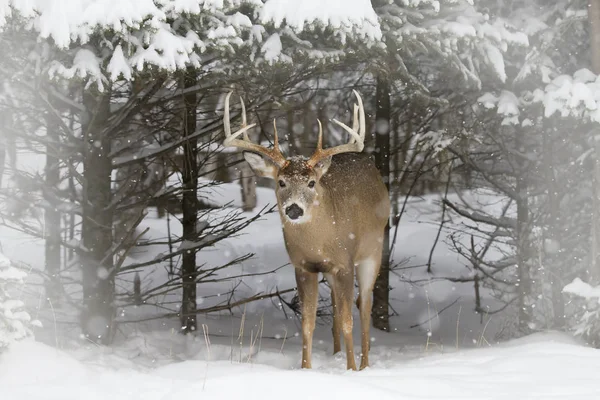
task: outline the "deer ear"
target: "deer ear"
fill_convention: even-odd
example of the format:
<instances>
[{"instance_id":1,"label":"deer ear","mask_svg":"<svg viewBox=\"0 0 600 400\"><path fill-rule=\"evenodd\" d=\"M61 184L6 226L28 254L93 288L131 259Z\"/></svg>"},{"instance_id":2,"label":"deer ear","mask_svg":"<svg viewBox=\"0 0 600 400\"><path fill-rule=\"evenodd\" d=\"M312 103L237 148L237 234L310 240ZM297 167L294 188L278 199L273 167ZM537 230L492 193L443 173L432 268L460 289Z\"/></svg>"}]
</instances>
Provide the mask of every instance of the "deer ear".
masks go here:
<instances>
[{"instance_id":1,"label":"deer ear","mask_svg":"<svg viewBox=\"0 0 600 400\"><path fill-rule=\"evenodd\" d=\"M263 177L274 179L276 178L278 172L278 168L276 164L269 160L267 160L261 156L253 153L247 152L243 153L245 159L249 164L252 169L256 175Z\"/></svg>"},{"instance_id":2,"label":"deer ear","mask_svg":"<svg viewBox=\"0 0 600 400\"><path fill-rule=\"evenodd\" d=\"M315 165L314 170L317 174L317 178L319 179L324 175L325 175L329 168L331 164L332 158L328 157L320 161Z\"/></svg>"}]
</instances>

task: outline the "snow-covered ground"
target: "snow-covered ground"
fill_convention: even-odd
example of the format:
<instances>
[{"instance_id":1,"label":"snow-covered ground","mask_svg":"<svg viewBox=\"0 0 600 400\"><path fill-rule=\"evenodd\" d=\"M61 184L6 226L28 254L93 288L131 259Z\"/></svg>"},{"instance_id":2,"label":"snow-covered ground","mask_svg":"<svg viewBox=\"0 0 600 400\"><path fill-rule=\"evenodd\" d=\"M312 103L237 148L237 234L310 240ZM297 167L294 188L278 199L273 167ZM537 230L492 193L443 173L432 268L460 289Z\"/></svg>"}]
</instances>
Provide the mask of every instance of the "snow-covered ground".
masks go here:
<instances>
[{"instance_id":1,"label":"snow-covered ground","mask_svg":"<svg viewBox=\"0 0 600 400\"><path fill-rule=\"evenodd\" d=\"M540 334L489 348L465 350L413 349L402 346L384 347L374 346L372 368L359 372L344 371L344 358L317 352L313 371L296 369L300 353L299 346L287 344L278 349L272 339L264 339L260 348L250 357L246 354L240 363L237 346L210 344L199 337L188 341L178 335L166 336L162 335L146 336L130 340L126 346L109 349L91 347L73 352L65 352L43 344L30 341L19 343L0 356L0 386L3 400L62 400L125 399L162 400L188 398L217 399L259 399L276 398L297 399L316 398L432 400L560 399L596 400L600 397L600 383L596 375L600 367L600 353L576 343L570 339L558 334Z\"/></svg>"},{"instance_id":2,"label":"snow-covered ground","mask_svg":"<svg viewBox=\"0 0 600 400\"><path fill-rule=\"evenodd\" d=\"M427 275L424 266L437 233L440 209L438 196L409 199L398 233L394 254L394 261L408 260L390 276L392 284L391 302L395 315L391 318L392 332L388 333L372 330L371 368L360 372L345 371L345 354L332 355L330 320L321 317L315 335L312 371L299 370L301 347L299 319L281 309L278 298L250 303L229 313L199 315L199 335L185 338L177 333L178 321L174 319L124 323L120 326L114 345L108 349L78 339L77 316L70 309L43 302L43 289L35 285L35 273L25 293L33 317L42 319L46 327L36 332L37 342L30 341L19 343L0 355L0 400L45 399L165 399L194 396L209 398L260 398L282 396L289 398L323 397L335 395L357 398L369 397L403 399L600 399L600 383L596 377L600 362L600 353L564 335L552 333L541 334L501 344L497 336L510 321L473 313L473 285L438 281L435 277L464 276L469 272L443 239L433 254L433 275ZM221 242L216 247L199 252L198 263L215 267L252 251L257 256L222 272L222 277L272 270L287 263L278 214L273 213L252 224L238 236ZM198 285L198 302L201 307L226 301L221 295L237 286L236 298L294 287L293 268L287 265L275 273ZM33 268L43 268L43 243L0 227L0 242L3 252L14 261L27 263ZM215 203L240 205L240 194L237 184L227 184L207 194ZM119 309L120 321L130 321L156 315L166 310L153 305ZM149 228L148 237L160 238L166 236L166 220L157 218L152 211L139 229ZM157 284L166 278L165 264L142 272L145 284ZM151 259L164 250L160 246L133 252L127 263ZM259 188L257 209L274 202L273 191ZM168 308L177 310L177 292L160 299ZM491 207L502 208L500 201L488 201ZM493 307L493 300L486 296L483 304ZM358 348L358 322L355 326L355 344ZM320 291L325 298L330 294L324 285ZM289 302L294 294L288 292L283 298ZM171 233L180 234L175 222ZM455 218L451 229L461 222Z\"/></svg>"}]
</instances>

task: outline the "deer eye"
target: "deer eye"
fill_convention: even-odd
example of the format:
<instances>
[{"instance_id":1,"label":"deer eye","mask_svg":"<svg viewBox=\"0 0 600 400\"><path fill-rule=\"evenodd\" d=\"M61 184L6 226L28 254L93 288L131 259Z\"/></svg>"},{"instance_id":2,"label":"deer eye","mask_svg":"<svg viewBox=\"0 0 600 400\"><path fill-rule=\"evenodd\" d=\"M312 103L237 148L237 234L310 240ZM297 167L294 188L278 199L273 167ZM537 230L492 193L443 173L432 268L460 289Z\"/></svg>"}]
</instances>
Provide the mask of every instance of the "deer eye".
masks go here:
<instances>
[{"instance_id":1,"label":"deer eye","mask_svg":"<svg viewBox=\"0 0 600 400\"><path fill-rule=\"evenodd\" d=\"M280 187L285 187L286 185L284 181L283 180L279 180L278 183Z\"/></svg>"},{"instance_id":2,"label":"deer eye","mask_svg":"<svg viewBox=\"0 0 600 400\"><path fill-rule=\"evenodd\" d=\"M312 180L308 183L308 187L310 188L314 188L316 182L313 180Z\"/></svg>"}]
</instances>

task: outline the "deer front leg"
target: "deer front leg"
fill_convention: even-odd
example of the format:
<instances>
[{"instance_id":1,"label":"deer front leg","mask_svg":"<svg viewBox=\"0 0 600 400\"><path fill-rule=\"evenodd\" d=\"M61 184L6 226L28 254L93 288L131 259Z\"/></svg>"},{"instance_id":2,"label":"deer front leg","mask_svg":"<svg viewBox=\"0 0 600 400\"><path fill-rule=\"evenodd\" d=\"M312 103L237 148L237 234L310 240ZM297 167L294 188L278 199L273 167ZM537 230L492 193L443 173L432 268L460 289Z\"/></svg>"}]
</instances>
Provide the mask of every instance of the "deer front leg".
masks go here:
<instances>
[{"instance_id":1,"label":"deer front leg","mask_svg":"<svg viewBox=\"0 0 600 400\"><path fill-rule=\"evenodd\" d=\"M335 294L334 287L335 282L332 274L324 274L327 280L331 290L332 311L333 317L333 325L332 329L333 339L333 354L336 354L341 351L341 323L339 315L337 311L337 307Z\"/></svg>"},{"instance_id":2,"label":"deer front leg","mask_svg":"<svg viewBox=\"0 0 600 400\"><path fill-rule=\"evenodd\" d=\"M343 333L346 350L347 362L347 369L357 370L356 366L353 345L353 322L352 311L354 288L354 277L353 270L348 271L339 271L334 278L334 294L336 297L336 312L340 321L341 328Z\"/></svg>"},{"instance_id":3,"label":"deer front leg","mask_svg":"<svg viewBox=\"0 0 600 400\"><path fill-rule=\"evenodd\" d=\"M298 268L295 269L297 286L302 310L302 338L303 342L302 357L302 368L311 369L312 347L313 336L315 327L318 296L318 274L304 271Z\"/></svg>"},{"instance_id":4,"label":"deer front leg","mask_svg":"<svg viewBox=\"0 0 600 400\"><path fill-rule=\"evenodd\" d=\"M371 315L372 309L373 287L380 268L381 253L381 249L377 249L372 256L358 263L357 270L357 275L359 287L359 294L357 304L360 311L361 327L361 346L362 350L360 370L369 366L370 335Z\"/></svg>"}]
</instances>

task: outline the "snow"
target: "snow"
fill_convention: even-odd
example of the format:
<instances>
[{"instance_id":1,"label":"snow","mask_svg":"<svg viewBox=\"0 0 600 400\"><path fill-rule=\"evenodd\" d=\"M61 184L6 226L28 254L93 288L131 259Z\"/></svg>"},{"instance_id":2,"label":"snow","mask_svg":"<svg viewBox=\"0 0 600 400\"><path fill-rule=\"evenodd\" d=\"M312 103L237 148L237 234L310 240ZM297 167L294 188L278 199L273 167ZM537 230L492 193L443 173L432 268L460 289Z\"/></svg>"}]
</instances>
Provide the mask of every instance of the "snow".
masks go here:
<instances>
[{"instance_id":1,"label":"snow","mask_svg":"<svg viewBox=\"0 0 600 400\"><path fill-rule=\"evenodd\" d=\"M502 90L498 102L498 114L506 116L512 116L519 115L519 102L517 97L511 91Z\"/></svg>"},{"instance_id":2,"label":"snow","mask_svg":"<svg viewBox=\"0 0 600 400\"><path fill-rule=\"evenodd\" d=\"M481 96L477 99L477 102L483 104L484 108L490 109L495 108L498 101L498 98L491 93L490 92L486 92Z\"/></svg>"},{"instance_id":3,"label":"snow","mask_svg":"<svg viewBox=\"0 0 600 400\"><path fill-rule=\"evenodd\" d=\"M487 109L491 109L496 108L497 114L503 116L502 125L514 125L519 124L519 120L520 110L519 111L520 102L517 96L512 91L502 90L498 97L491 93L487 92L478 98L477 102L482 104Z\"/></svg>"},{"instance_id":4,"label":"snow","mask_svg":"<svg viewBox=\"0 0 600 400\"><path fill-rule=\"evenodd\" d=\"M563 292L573 294L586 299L597 299L600 304L600 287L594 287L589 284L584 282L579 278L575 278L573 281L564 287Z\"/></svg>"},{"instance_id":5,"label":"snow","mask_svg":"<svg viewBox=\"0 0 600 400\"><path fill-rule=\"evenodd\" d=\"M262 53L264 53L264 57L266 61L270 62L276 60L281 54L282 49L282 45L279 34L274 33L266 40L261 49Z\"/></svg>"},{"instance_id":6,"label":"snow","mask_svg":"<svg viewBox=\"0 0 600 400\"><path fill-rule=\"evenodd\" d=\"M600 122L600 78L596 77L592 72L586 69L581 69L574 73L573 76L564 74L556 77L546 86L543 94L536 96L536 100L541 101L544 107L544 116L548 118L558 113L561 117L567 117L586 118L594 122Z\"/></svg>"},{"instance_id":7,"label":"snow","mask_svg":"<svg viewBox=\"0 0 600 400\"><path fill-rule=\"evenodd\" d=\"M596 76L593 72L586 68L582 68L573 74L573 78L576 82L580 82L585 83L592 82L596 80Z\"/></svg>"},{"instance_id":8,"label":"snow","mask_svg":"<svg viewBox=\"0 0 600 400\"><path fill-rule=\"evenodd\" d=\"M392 334L371 330L371 368L358 372L345 371L345 354L332 355L330 319L316 328L312 371L299 370L301 342L299 321L281 312L276 299L253 302L233 313L199 315L199 326L207 326L210 343L201 334L186 338L176 333L177 319L148 322L124 322L157 315L164 310L152 305L119 309L119 333L114 346L106 349L72 337L66 332L76 320L76 314L38 302L43 289L30 285L36 312L46 317L46 330L35 330L39 341L16 342L0 355L0 384L3 400L40 399L172 399L186 397L262 399L277 396L293 399L317 395L363 399L367 396L388 399L440 400L445 399L597 399L600 391L594 375L600 365L598 352L562 335L544 334L502 344L494 340L502 322L473 312L472 285L435 280L442 276L464 277L469 273L445 243L439 243L433 257L433 275L425 275L423 267L395 271L392 277L392 305L399 315L391 318ZM237 286L236 298L295 286L293 268L287 265L273 274L246 276L253 273L268 271L288 263L278 213L271 213L252 224L240 234L198 254L198 261L207 267L217 266L250 252L257 254L249 260L220 272L219 277L229 277L228 281L198 285L198 296L203 308L221 304L231 288ZM439 196L429 195L422 199L410 198L400 226L394 254L395 262L408 258L409 266L425 264L438 227ZM1 244L11 258L43 269L43 244L0 227ZM236 183L202 189L201 195L214 204L232 204L217 214L230 212L241 205L240 188ZM139 228L149 228L148 237L164 239L166 222L151 212ZM125 264L151 259L166 250L165 246L152 246L141 252L135 250ZM149 277L155 284L165 280L166 274L163 263L152 270L141 270L143 282ZM275 202L273 190L258 187L258 209ZM359 318L355 318L354 339L358 355ZM494 308L493 300L484 296L482 305ZM173 223L172 236L181 235L180 227ZM167 308L179 293L163 299ZM242 315L245 321L245 330L238 339ZM440 313L436 312L455 301L455 305ZM320 288L321 295L328 296L328 288ZM125 280L119 280L119 287L130 284ZM477 193L477 199L483 201L484 195ZM53 331L56 323L62 332ZM504 207L497 201L498 211Z\"/></svg>"},{"instance_id":9,"label":"snow","mask_svg":"<svg viewBox=\"0 0 600 400\"><path fill-rule=\"evenodd\" d=\"M193 60L190 57L195 45L200 43L196 43L189 37L182 37L172 32L167 24L161 24L161 28L154 35L152 43L147 48L141 49L133 56L131 62L136 65L139 70L143 69L144 63L150 63L164 69L172 71L178 68L183 68Z\"/></svg>"},{"instance_id":10,"label":"snow","mask_svg":"<svg viewBox=\"0 0 600 400\"><path fill-rule=\"evenodd\" d=\"M260 11L260 18L263 23L271 22L277 27L281 26L284 22L295 31L301 32L309 25L317 23L331 26L339 34L355 34L362 38L373 40L381 39L382 35L377 16L374 11L369 0L305 0L301 1L293 0L267 0Z\"/></svg>"},{"instance_id":11,"label":"snow","mask_svg":"<svg viewBox=\"0 0 600 400\"><path fill-rule=\"evenodd\" d=\"M10 262L8 258L1 253L0 254L0 268L7 268L10 266Z\"/></svg>"},{"instance_id":12,"label":"snow","mask_svg":"<svg viewBox=\"0 0 600 400\"><path fill-rule=\"evenodd\" d=\"M26 17L33 17L35 28L39 33L41 38L52 38L58 47L67 48L71 43L80 40L85 44L97 26L109 26L117 32L125 33L129 28L141 25L149 15L164 20L167 16L160 11L153 0L0 0L0 22L5 23L6 16L11 14L10 6Z\"/></svg>"},{"instance_id":13,"label":"snow","mask_svg":"<svg viewBox=\"0 0 600 400\"><path fill-rule=\"evenodd\" d=\"M68 68L63 65L59 62L55 61L49 70L48 74L52 77L59 75L67 79L89 77L90 79L86 86L89 86L93 82L97 84L100 90L103 90L104 84L104 77L102 73L100 65L101 61L91 50L82 48L77 51L73 61L73 65Z\"/></svg>"},{"instance_id":14,"label":"snow","mask_svg":"<svg viewBox=\"0 0 600 400\"><path fill-rule=\"evenodd\" d=\"M383 346L373 343L373 367L360 372L345 371L343 358L317 353L314 370L298 370L295 365L300 353L299 346L282 345L279 339L263 339L261 349L256 348L252 357L239 360L236 345L208 343L203 340L185 341L179 336L137 337L111 352L91 347L84 351L65 351L32 341L24 341L16 344L0 356L0 384L3 400L33 400L126 399L163 400L187 398L220 399L260 399L282 397L291 400L314 396L318 398L431 400L452 399L470 400L559 399L596 400L600 395L600 385L595 377L600 365L598 351L583 346L559 334L550 333L537 335L505 345L470 350L454 349L413 349L400 346Z\"/></svg>"},{"instance_id":15,"label":"snow","mask_svg":"<svg viewBox=\"0 0 600 400\"><path fill-rule=\"evenodd\" d=\"M563 292L570 294L575 306L579 306L578 312L575 313L573 330L575 335L593 340L598 337L600 330L600 326L598 322L600 321L600 287L596 287L584 282L579 278L575 278L572 282L568 284L563 288Z\"/></svg>"},{"instance_id":16,"label":"snow","mask_svg":"<svg viewBox=\"0 0 600 400\"><path fill-rule=\"evenodd\" d=\"M110 75L110 80L115 81L122 75L125 80L131 80L132 76L132 72L130 67L127 62L123 53L122 45L117 45L114 51L110 61L107 67L107 71Z\"/></svg>"},{"instance_id":17,"label":"snow","mask_svg":"<svg viewBox=\"0 0 600 400\"><path fill-rule=\"evenodd\" d=\"M107 69L107 76L103 76L100 58L88 49L80 49L72 62L65 57L62 62L55 61L51 68L50 76L58 75L67 78L91 76L90 84L97 84L101 91L106 80L131 79L133 68L142 69L148 64L170 71L184 68L188 65L200 67L200 55L211 45L215 48L233 50L234 46L251 45L263 38L262 32L253 27L251 19L236 10L242 3L250 5L263 24L287 25L281 30L291 37L316 25L330 25L343 44L351 34L362 40L380 40L382 35L377 16L368 0L339 0L324 2L316 0L298 2L294 0L240 1L206 0L202 1L180 0L173 1L159 0L0 0L0 29L15 10L30 21L29 26L38 33L41 39L52 39L59 49L67 49L74 45L85 46L99 27L111 30L115 36L114 40L100 43L99 53L106 54L114 51ZM277 35L272 35L261 47L268 63L281 56L282 44ZM201 38L191 30L184 32L168 21L182 20L176 24L185 25L184 20L191 19L188 24L196 24L193 20L208 17L203 30L206 36ZM309 53L316 57L323 57L320 50L311 49ZM244 31L252 31L248 43L244 42Z\"/></svg>"},{"instance_id":18,"label":"snow","mask_svg":"<svg viewBox=\"0 0 600 400\"><path fill-rule=\"evenodd\" d=\"M31 326L33 325L40 326L38 321L32 322L30 316L25 310L25 303L21 298L22 296L19 290L27 274L11 265L11 261L0 252L0 351L18 341L32 335Z\"/></svg>"},{"instance_id":19,"label":"snow","mask_svg":"<svg viewBox=\"0 0 600 400\"><path fill-rule=\"evenodd\" d=\"M464 20L451 21L444 23L440 28L441 31L447 34L452 34L450 35L460 37L469 36L476 36L477 33L475 27L474 27L468 23Z\"/></svg>"},{"instance_id":20,"label":"snow","mask_svg":"<svg viewBox=\"0 0 600 400\"><path fill-rule=\"evenodd\" d=\"M4 268L0 263L0 281L7 281L22 282L22 281L26 276L26 274L22 271L15 268L7 268L9 267Z\"/></svg>"},{"instance_id":21,"label":"snow","mask_svg":"<svg viewBox=\"0 0 600 400\"><path fill-rule=\"evenodd\" d=\"M414 399L598 399L600 392L595 373L600 365L599 352L557 333L539 334L500 345L497 340L503 321L473 312L473 289L471 283L453 283L443 279L473 276L448 243L440 242L432 254L432 275L424 272L440 220L439 195L410 198L397 233L393 261L409 260L391 275L391 305L397 314L391 317L392 333L371 332L371 368L361 372L345 371L345 355L332 356L330 326L320 318L315 334L314 371L298 370L302 345L298 319L285 314L278 298L252 302L229 313L199 315L199 323L209 334L184 337L177 334L178 320L139 321L178 310L180 292L165 293L156 303L118 308L119 330L114 347L98 347L74 337L70 327L77 324L77 314L64 304L55 306L44 301L39 276L28 277L0 254L0 280L24 282L27 288L14 297L0 300L0 314L18 324L19 339L30 316L21 309L30 307L54 328L36 330L38 341L24 340L12 343L0 355L0 384L2 399L170 399L190 397L264 399L270 392L287 399L333 396L349 398ZM44 39L50 37L59 48L85 44L98 26L110 27L116 39L103 50L107 63L87 48L72 48L73 60L53 64L48 73L69 79L87 77L101 89L107 80L132 79L134 68L141 70L149 64L168 70L200 64L200 55L210 46L242 45L244 29L268 62L290 60L283 43L303 40L294 35L324 25L330 25L343 43L350 34L366 40L380 40L383 34L370 0L230 0L0 0L0 26L14 7ZM238 234L198 252L197 264L209 270L253 252L254 257L215 273L210 281L198 284L198 304L207 308L223 304L234 286L236 299L295 287L294 273L285 250L278 213L267 214ZM503 83L507 79L503 55L509 43L527 47L528 37L499 20L489 24L486 17L466 8L447 21L442 17L421 27L403 23L400 35L437 33L445 47L458 54L461 42L478 47L487 57L486 63ZM544 104L546 114L585 116L600 122L598 78L585 68L572 75L558 76L534 97ZM43 242L0 227L0 244L12 258L37 269L43 269ZM145 238L164 242L132 250L123 267L164 258L166 221L151 213L139 226L146 231ZM201 190L202 198L225 207L198 221L198 227L208 230L212 220L223 219L241 205L239 185L226 184ZM506 124L519 123L520 99L511 91L502 91L497 95L487 93L478 99L487 108L495 108ZM202 12L212 12L203 35L174 29L167 21ZM139 270L143 284L156 286L169 279L166 262ZM563 290L595 301L600 298L600 290L576 279ZM453 142L440 131L431 131L419 137L438 152ZM274 25L279 31L268 31L234 9L250 2L262 23ZM400 3L412 8L429 7L436 14L443 8L437 0L405 0ZM275 204L273 190L258 187L258 209ZM482 308L499 308L489 293L482 289ZM117 287L120 295L130 291L131 281L119 275ZM101 332L108 321L92 318L90 330ZM178 250L190 249L204 242L181 241ZM452 230L466 221L454 216L445 229ZM475 74L473 60L465 60L465 74ZM173 217L172 237L181 237L181 228ZM359 319L355 317L354 340L358 344ZM305 53L320 58L320 49L311 49ZM321 285L320 293L327 298L329 290ZM485 197L474 193L464 193L464 197ZM282 300L292 300L293 292L282 296ZM448 1L452 6L473 3ZM241 217L252 217L255 213L240 213ZM149 153L161 150L147 147Z\"/></svg>"},{"instance_id":22,"label":"snow","mask_svg":"<svg viewBox=\"0 0 600 400\"><path fill-rule=\"evenodd\" d=\"M489 62L498 76L502 82L505 82L507 77L506 75L505 68L504 59L502 54L498 48L487 43L484 46L485 51Z\"/></svg>"}]
</instances>

